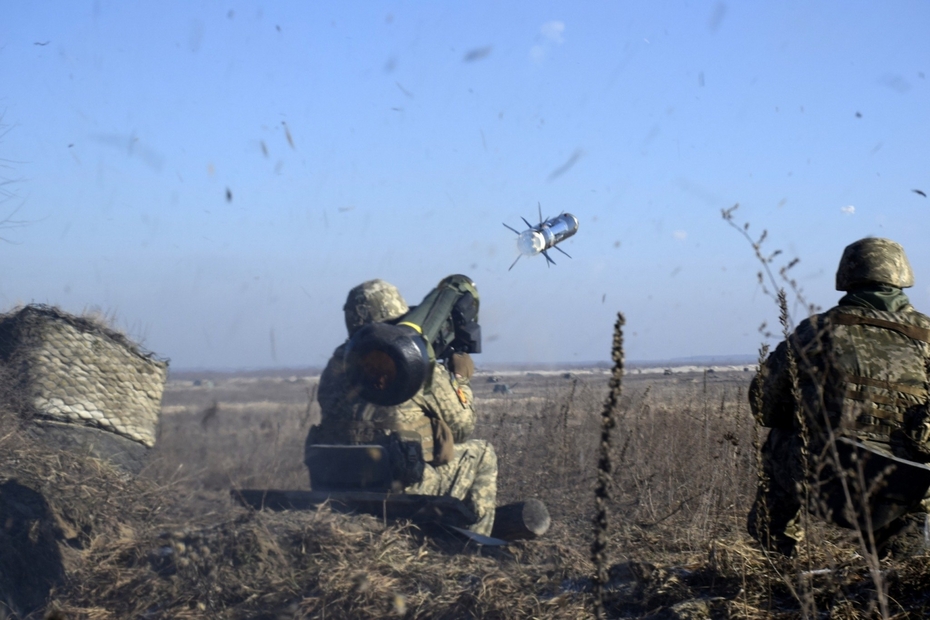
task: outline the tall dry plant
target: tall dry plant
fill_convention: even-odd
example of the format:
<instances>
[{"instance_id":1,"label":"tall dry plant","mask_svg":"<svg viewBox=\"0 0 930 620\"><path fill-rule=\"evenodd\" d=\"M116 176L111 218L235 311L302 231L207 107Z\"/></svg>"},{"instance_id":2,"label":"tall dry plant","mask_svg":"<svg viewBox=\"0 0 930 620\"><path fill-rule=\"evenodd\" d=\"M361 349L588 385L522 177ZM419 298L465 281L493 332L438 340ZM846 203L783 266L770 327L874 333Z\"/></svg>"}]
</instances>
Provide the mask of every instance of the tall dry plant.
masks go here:
<instances>
[{"instance_id":1,"label":"tall dry plant","mask_svg":"<svg viewBox=\"0 0 930 620\"><path fill-rule=\"evenodd\" d=\"M595 569L593 580L595 613L598 618L605 618L604 591L608 577L606 553L609 533L608 506L613 468L611 457L611 448L612 432L616 425L616 414L622 393L622 381L624 365L623 336L624 317L622 313L618 313L614 328L612 347L613 370L609 384L609 392L604 404L601 415L601 424L600 445L595 493L594 538L591 548L591 554Z\"/></svg>"}]
</instances>

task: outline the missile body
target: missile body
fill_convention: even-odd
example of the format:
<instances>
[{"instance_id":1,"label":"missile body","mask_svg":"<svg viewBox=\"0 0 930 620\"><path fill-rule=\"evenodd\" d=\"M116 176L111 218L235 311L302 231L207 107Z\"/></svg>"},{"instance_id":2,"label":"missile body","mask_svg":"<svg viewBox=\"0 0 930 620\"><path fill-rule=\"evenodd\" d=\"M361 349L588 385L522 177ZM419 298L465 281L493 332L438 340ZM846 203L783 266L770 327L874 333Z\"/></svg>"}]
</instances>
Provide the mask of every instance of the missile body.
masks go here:
<instances>
[{"instance_id":1,"label":"missile body","mask_svg":"<svg viewBox=\"0 0 930 620\"><path fill-rule=\"evenodd\" d=\"M522 255L534 256L554 247L577 232L579 224L576 217L567 212L547 220L538 225L520 233L517 240L518 248Z\"/></svg>"},{"instance_id":2,"label":"missile body","mask_svg":"<svg viewBox=\"0 0 930 620\"><path fill-rule=\"evenodd\" d=\"M572 258L557 245L577 232L579 225L578 219L574 215L567 213L563 213L555 217L543 220L540 204L539 209L539 224L533 225L526 218L522 218L528 228L521 232L504 223L505 227L517 234L517 247L519 254L508 270L512 269L521 256L533 256L541 254L546 258L547 266L556 264L548 254L548 249L554 249Z\"/></svg>"}]
</instances>

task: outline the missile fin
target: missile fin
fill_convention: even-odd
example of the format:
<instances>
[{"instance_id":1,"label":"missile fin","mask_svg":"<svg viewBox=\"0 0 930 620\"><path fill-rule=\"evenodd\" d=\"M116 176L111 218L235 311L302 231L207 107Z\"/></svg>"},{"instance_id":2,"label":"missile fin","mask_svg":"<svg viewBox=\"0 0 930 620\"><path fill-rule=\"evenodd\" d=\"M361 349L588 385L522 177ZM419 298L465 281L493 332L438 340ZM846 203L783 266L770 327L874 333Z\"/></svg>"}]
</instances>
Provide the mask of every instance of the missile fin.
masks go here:
<instances>
[{"instance_id":1,"label":"missile fin","mask_svg":"<svg viewBox=\"0 0 930 620\"><path fill-rule=\"evenodd\" d=\"M512 269L519 260L522 255L523 254L519 255L518 255L514 262L511 265L508 270L508 271L512 270Z\"/></svg>"},{"instance_id":2,"label":"missile fin","mask_svg":"<svg viewBox=\"0 0 930 620\"><path fill-rule=\"evenodd\" d=\"M521 218L529 228L536 230L538 227L531 224L524 218L521 215Z\"/></svg>"},{"instance_id":3,"label":"missile fin","mask_svg":"<svg viewBox=\"0 0 930 620\"><path fill-rule=\"evenodd\" d=\"M511 227L505 223L503 223L504 226L510 230L518 235L522 234L521 233L515 229Z\"/></svg>"},{"instance_id":4,"label":"missile fin","mask_svg":"<svg viewBox=\"0 0 930 620\"><path fill-rule=\"evenodd\" d=\"M568 253L563 250L557 245L556 245L552 247L565 255L570 258L572 258Z\"/></svg>"},{"instance_id":5,"label":"missile fin","mask_svg":"<svg viewBox=\"0 0 930 620\"><path fill-rule=\"evenodd\" d=\"M539 224L542 225L544 221L542 217L541 208L541 204L538 200L538 210L539 220Z\"/></svg>"},{"instance_id":6,"label":"missile fin","mask_svg":"<svg viewBox=\"0 0 930 620\"><path fill-rule=\"evenodd\" d=\"M543 250L541 253L543 254L547 261L547 268L551 263L551 265L555 265L556 264L551 258L548 254L546 250Z\"/></svg>"}]
</instances>

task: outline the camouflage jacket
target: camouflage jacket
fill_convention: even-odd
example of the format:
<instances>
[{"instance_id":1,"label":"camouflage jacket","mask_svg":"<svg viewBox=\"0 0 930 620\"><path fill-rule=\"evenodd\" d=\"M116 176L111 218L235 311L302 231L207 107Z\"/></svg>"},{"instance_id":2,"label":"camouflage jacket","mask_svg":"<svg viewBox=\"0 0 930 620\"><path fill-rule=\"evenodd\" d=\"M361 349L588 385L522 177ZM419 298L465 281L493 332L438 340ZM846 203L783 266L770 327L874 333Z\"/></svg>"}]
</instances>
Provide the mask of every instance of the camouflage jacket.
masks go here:
<instances>
[{"instance_id":1,"label":"camouflage jacket","mask_svg":"<svg viewBox=\"0 0 930 620\"><path fill-rule=\"evenodd\" d=\"M762 366L753 381L749 393L751 408L758 421L765 426L798 430L801 413L814 438L826 436L828 426L843 435L872 443L894 445L909 412L926 404L928 392L927 368L930 361L930 318L916 311L898 288L897 293L886 296L854 293L844 297L836 307L803 321L789 338L778 345ZM789 351L796 362L798 395L797 408L792 390Z\"/></svg>"},{"instance_id":2,"label":"camouflage jacket","mask_svg":"<svg viewBox=\"0 0 930 620\"><path fill-rule=\"evenodd\" d=\"M425 390L421 389L413 398L397 406L385 407L374 405L361 398L357 388L352 388L347 378L344 358L345 344L335 350L320 379L317 397L321 410L321 423L311 429L307 443L364 443L376 441L391 431L413 431L419 435L425 460L430 463L433 459L434 430L430 418L436 417L447 424L456 443L463 443L474 430L476 418L472 391L467 380L457 379L441 364L436 363L430 387Z\"/></svg>"}]
</instances>

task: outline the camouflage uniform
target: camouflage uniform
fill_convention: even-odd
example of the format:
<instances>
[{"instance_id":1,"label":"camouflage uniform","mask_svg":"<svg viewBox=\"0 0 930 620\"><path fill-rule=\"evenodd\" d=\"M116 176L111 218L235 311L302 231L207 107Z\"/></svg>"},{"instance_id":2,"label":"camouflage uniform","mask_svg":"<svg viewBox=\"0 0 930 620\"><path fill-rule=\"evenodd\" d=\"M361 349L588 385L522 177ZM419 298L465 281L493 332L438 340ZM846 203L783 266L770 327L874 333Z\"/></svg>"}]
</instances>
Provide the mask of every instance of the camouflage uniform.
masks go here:
<instances>
[{"instance_id":1,"label":"camouflage uniform","mask_svg":"<svg viewBox=\"0 0 930 620\"><path fill-rule=\"evenodd\" d=\"M362 399L357 388L352 387L347 378L344 357L346 343L335 350L321 377L317 396L321 411L321 423L311 428L307 438L307 445L325 443L361 443L376 442L392 431L414 432L419 438L426 463L422 482L405 488L406 494L447 495L463 500L480 519L470 528L477 533L489 536L493 525L497 486L497 457L492 445L484 440L468 439L475 426L476 416L472 391L467 378L454 376L437 362L428 391L421 389L413 398L395 407L377 406ZM350 337L364 324L396 319L408 310L392 285L377 280L355 287L345 305L347 327ZM439 464L433 450L438 420L447 425L454 442L451 461Z\"/></svg>"},{"instance_id":2,"label":"camouflage uniform","mask_svg":"<svg viewBox=\"0 0 930 620\"><path fill-rule=\"evenodd\" d=\"M927 402L927 365L930 360L930 319L913 308L900 288L913 285L913 275L902 248L889 240L869 238L847 246L837 274L837 290L849 291L836 307L803 321L787 341L780 343L760 369L751 386L749 396L753 413L761 424L772 428L762 450L764 474L748 522L749 533L767 548L789 554L804 535L800 522L802 503L799 490L825 456L830 433L853 439L877 452L916 461L906 427L906 417ZM789 366L789 351L797 363L800 417L796 415ZM879 545L890 540L904 526L900 519L874 533ZM802 436L801 419L809 432Z\"/></svg>"}]
</instances>

